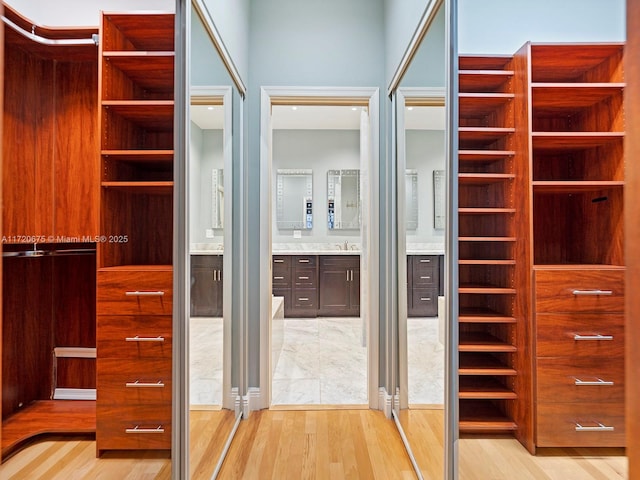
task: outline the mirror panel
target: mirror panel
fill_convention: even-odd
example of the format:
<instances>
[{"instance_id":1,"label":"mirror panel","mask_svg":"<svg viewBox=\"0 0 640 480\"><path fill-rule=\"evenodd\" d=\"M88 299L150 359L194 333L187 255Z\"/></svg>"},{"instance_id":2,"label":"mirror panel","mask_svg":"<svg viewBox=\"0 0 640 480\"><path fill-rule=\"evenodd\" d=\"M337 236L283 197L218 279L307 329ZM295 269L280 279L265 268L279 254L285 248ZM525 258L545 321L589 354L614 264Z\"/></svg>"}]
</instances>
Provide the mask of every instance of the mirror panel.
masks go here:
<instances>
[{"instance_id":1,"label":"mirror panel","mask_svg":"<svg viewBox=\"0 0 640 480\"><path fill-rule=\"evenodd\" d=\"M414 169L407 169L405 176L405 186L406 190L405 199L405 222L406 230L417 230L418 226L419 211L418 194L418 172Z\"/></svg>"},{"instance_id":2,"label":"mirror panel","mask_svg":"<svg viewBox=\"0 0 640 480\"><path fill-rule=\"evenodd\" d=\"M276 227L283 230L292 229L300 230L313 228L313 175L311 169L278 169L276 173Z\"/></svg>"},{"instance_id":3,"label":"mirror panel","mask_svg":"<svg viewBox=\"0 0 640 480\"><path fill-rule=\"evenodd\" d=\"M347 170L328 170L327 175L328 228L331 230L338 230L359 229L361 222L360 191L360 173L359 169L349 169Z\"/></svg>"}]
</instances>

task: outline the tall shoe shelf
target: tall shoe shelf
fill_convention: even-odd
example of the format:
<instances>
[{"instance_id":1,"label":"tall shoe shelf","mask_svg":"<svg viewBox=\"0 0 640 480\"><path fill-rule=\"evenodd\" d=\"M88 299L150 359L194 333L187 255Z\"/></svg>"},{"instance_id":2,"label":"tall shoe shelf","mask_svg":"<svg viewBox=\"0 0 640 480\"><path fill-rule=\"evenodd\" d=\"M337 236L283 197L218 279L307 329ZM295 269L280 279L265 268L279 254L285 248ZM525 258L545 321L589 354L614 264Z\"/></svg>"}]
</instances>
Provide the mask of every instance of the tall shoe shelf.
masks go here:
<instances>
[{"instance_id":1,"label":"tall shoe shelf","mask_svg":"<svg viewBox=\"0 0 640 480\"><path fill-rule=\"evenodd\" d=\"M100 32L101 184L101 223L103 236L99 243L97 288L97 452L113 449L171 449L172 240L173 222L174 24L173 13L139 13L103 13Z\"/></svg>"},{"instance_id":2,"label":"tall shoe shelf","mask_svg":"<svg viewBox=\"0 0 640 480\"><path fill-rule=\"evenodd\" d=\"M516 82L513 56L464 56L459 59L459 257L459 385L460 431L468 433L526 431L519 404L528 400L524 380L530 375L521 359L525 353L521 339L526 327L525 321L519 314L518 303L523 292L518 280L520 229L516 226L524 211L516 197L517 187L528 179L517 167L516 115L518 110L514 90Z\"/></svg>"}]
</instances>

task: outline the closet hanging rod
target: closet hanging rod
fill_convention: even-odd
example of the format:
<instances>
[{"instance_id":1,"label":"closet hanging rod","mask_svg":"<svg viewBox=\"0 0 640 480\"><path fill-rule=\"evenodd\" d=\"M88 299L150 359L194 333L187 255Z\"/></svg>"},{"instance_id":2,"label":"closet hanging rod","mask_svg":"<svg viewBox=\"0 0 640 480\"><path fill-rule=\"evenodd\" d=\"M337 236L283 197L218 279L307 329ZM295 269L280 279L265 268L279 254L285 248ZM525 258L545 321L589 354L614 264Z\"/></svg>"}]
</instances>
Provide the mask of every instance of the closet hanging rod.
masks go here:
<instances>
[{"instance_id":1,"label":"closet hanging rod","mask_svg":"<svg viewBox=\"0 0 640 480\"><path fill-rule=\"evenodd\" d=\"M40 250L39 250L35 248L31 250L15 251L2 252L2 257L22 257L27 258L49 256L80 255L90 255L96 253L96 249L85 248L85 249Z\"/></svg>"},{"instance_id":2,"label":"closet hanging rod","mask_svg":"<svg viewBox=\"0 0 640 480\"><path fill-rule=\"evenodd\" d=\"M49 39L35 34L36 25L32 25L32 31L29 32L13 22L3 15L1 18L4 23L11 28L24 37L42 45L51 46L69 46L98 45L98 34L92 34L91 38L79 39Z\"/></svg>"}]
</instances>

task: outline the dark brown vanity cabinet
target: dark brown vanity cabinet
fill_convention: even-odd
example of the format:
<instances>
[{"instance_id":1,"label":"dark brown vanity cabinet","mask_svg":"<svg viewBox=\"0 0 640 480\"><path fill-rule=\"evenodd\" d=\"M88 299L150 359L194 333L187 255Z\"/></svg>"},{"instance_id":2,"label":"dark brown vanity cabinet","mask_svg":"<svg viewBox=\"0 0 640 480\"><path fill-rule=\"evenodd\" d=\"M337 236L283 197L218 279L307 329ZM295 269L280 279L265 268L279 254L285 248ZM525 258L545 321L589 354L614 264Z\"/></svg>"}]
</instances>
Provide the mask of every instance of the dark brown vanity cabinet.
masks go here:
<instances>
[{"instance_id":1,"label":"dark brown vanity cabinet","mask_svg":"<svg viewBox=\"0 0 640 480\"><path fill-rule=\"evenodd\" d=\"M355 255L326 255L320 257L320 302L318 314L322 316L360 316L360 257Z\"/></svg>"},{"instance_id":2,"label":"dark brown vanity cabinet","mask_svg":"<svg viewBox=\"0 0 640 480\"><path fill-rule=\"evenodd\" d=\"M191 255L191 294L190 311L192 317L220 317L223 313L223 255Z\"/></svg>"},{"instance_id":3,"label":"dark brown vanity cabinet","mask_svg":"<svg viewBox=\"0 0 640 480\"><path fill-rule=\"evenodd\" d=\"M408 306L407 313L409 317L430 317L437 316L438 312L438 297L441 283L440 274L440 256L426 255L412 255L407 257L407 285Z\"/></svg>"}]
</instances>

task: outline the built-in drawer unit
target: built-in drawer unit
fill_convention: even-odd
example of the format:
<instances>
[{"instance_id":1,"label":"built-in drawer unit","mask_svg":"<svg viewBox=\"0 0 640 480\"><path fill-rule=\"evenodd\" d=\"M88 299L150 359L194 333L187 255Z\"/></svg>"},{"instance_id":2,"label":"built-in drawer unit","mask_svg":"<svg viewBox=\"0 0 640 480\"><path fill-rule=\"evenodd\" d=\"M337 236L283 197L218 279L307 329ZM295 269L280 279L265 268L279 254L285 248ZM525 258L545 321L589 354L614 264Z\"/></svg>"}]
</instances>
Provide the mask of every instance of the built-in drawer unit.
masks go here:
<instances>
[{"instance_id":1,"label":"built-in drawer unit","mask_svg":"<svg viewBox=\"0 0 640 480\"><path fill-rule=\"evenodd\" d=\"M590 447L613 446L625 446L624 422L624 268L540 268L535 269L536 346L536 444L540 447Z\"/></svg>"},{"instance_id":2,"label":"built-in drawer unit","mask_svg":"<svg viewBox=\"0 0 640 480\"><path fill-rule=\"evenodd\" d=\"M147 315L137 316L109 316L103 315L97 317L97 327L99 334L97 341L97 348L99 357L116 358L128 361L133 360L153 358L161 358L170 363L172 351L172 315L152 316Z\"/></svg>"},{"instance_id":3,"label":"built-in drawer unit","mask_svg":"<svg viewBox=\"0 0 640 480\"><path fill-rule=\"evenodd\" d=\"M407 313L409 317L430 317L437 316L438 301L438 297L440 285L440 257L436 255L411 255L407 257L407 288L408 306Z\"/></svg>"},{"instance_id":4,"label":"built-in drawer unit","mask_svg":"<svg viewBox=\"0 0 640 480\"><path fill-rule=\"evenodd\" d=\"M148 359L131 361L117 358L102 359L98 366L98 376L97 387L100 393L100 402L112 404L141 405L162 403L166 402L170 404L172 391L171 372L172 365L164 359Z\"/></svg>"},{"instance_id":5,"label":"built-in drawer unit","mask_svg":"<svg viewBox=\"0 0 640 480\"><path fill-rule=\"evenodd\" d=\"M145 314L172 315L172 301L173 291L171 270L139 270L133 269L117 269L99 270L97 274L97 315L140 315Z\"/></svg>"},{"instance_id":6,"label":"built-in drawer unit","mask_svg":"<svg viewBox=\"0 0 640 480\"><path fill-rule=\"evenodd\" d=\"M101 450L121 449L171 449L171 402L143 404L105 403L99 399L97 405L97 430L96 439Z\"/></svg>"}]
</instances>

